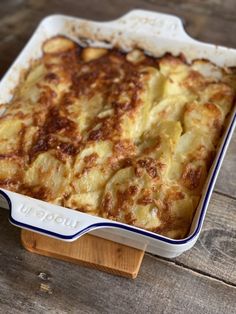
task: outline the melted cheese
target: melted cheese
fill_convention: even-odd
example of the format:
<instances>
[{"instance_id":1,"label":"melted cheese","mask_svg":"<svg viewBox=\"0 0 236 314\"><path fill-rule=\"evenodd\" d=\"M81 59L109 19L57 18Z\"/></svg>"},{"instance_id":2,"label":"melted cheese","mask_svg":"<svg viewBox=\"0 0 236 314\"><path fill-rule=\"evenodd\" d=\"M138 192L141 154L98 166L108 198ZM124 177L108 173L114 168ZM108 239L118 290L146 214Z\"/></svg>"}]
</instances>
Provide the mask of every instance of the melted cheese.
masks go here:
<instances>
[{"instance_id":1,"label":"melted cheese","mask_svg":"<svg viewBox=\"0 0 236 314\"><path fill-rule=\"evenodd\" d=\"M136 49L126 54L114 49L109 50L101 48L81 47L65 37L58 36L46 41L43 46L43 57L34 63L17 89L12 102L6 106L0 106L6 109L0 120L0 186L12 190L44 200L81 211L130 224L173 238L184 238L189 230L226 118L231 109L236 89L236 72L232 69L222 69L207 61L196 60L190 65L185 62L183 57L175 57L168 54L159 59L147 56L141 51Z\"/></svg>"}]
</instances>

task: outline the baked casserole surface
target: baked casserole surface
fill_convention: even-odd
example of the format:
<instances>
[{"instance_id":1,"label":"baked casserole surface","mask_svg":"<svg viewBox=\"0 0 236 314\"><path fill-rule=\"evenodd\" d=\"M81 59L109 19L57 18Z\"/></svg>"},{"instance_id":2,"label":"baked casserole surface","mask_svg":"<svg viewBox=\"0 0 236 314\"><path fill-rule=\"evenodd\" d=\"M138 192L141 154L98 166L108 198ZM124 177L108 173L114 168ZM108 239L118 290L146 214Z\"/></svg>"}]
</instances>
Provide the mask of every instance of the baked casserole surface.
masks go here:
<instances>
[{"instance_id":1,"label":"baked casserole surface","mask_svg":"<svg viewBox=\"0 0 236 314\"><path fill-rule=\"evenodd\" d=\"M129 224L173 238L180 239L187 235L221 136L225 120L234 102L236 87L236 71L232 68L220 68L206 60L196 60L187 65L183 55L175 57L168 53L160 58L151 57L136 49L126 53L113 49L82 47L65 37L57 36L46 41L43 46L43 56L34 62L21 81L10 104L2 104L1 107L4 112L0 119L0 187L49 202L95 215Z\"/></svg>"}]
</instances>

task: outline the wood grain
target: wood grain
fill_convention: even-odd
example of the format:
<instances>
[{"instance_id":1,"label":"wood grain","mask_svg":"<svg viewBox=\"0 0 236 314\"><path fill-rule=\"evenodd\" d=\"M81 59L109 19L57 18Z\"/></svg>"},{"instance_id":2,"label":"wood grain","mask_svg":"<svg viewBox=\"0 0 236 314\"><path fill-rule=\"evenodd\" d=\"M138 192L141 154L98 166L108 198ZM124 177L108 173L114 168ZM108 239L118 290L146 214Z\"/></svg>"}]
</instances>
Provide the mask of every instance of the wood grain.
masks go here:
<instances>
[{"instance_id":1,"label":"wood grain","mask_svg":"<svg viewBox=\"0 0 236 314\"><path fill-rule=\"evenodd\" d=\"M107 240L87 234L73 242L65 242L38 234L25 230L21 230L21 241L24 248L33 253L34 253L74 263L98 269L103 271L133 279L137 277L144 255L144 251L133 248Z\"/></svg>"},{"instance_id":2,"label":"wood grain","mask_svg":"<svg viewBox=\"0 0 236 314\"><path fill-rule=\"evenodd\" d=\"M220 193L223 193L228 196L236 198L236 132L234 132L234 134L232 138L228 149L222 166L219 175L218 179L216 183L215 190L216 191Z\"/></svg>"},{"instance_id":3,"label":"wood grain","mask_svg":"<svg viewBox=\"0 0 236 314\"><path fill-rule=\"evenodd\" d=\"M236 200L214 193L209 206L200 237L195 246L190 250L184 254L176 258L175 262L180 265L191 268L202 273L204 273L229 283L236 285Z\"/></svg>"},{"instance_id":4,"label":"wood grain","mask_svg":"<svg viewBox=\"0 0 236 314\"><path fill-rule=\"evenodd\" d=\"M25 7L26 3L26 1L24 0L1 0L0 18L0 19L8 17L16 11L20 10Z\"/></svg>"},{"instance_id":5,"label":"wood grain","mask_svg":"<svg viewBox=\"0 0 236 314\"><path fill-rule=\"evenodd\" d=\"M10 225L7 220L7 212L3 211L0 214L0 229L1 236L0 247L0 261L1 265L0 272L0 303L1 313L54 313L120 313L191 313L221 314L234 313L236 304L236 288L219 280L216 280L192 270L152 256L145 255L140 273L136 280L132 280L103 273L77 265L29 253L19 245L20 234L18 229Z\"/></svg>"}]
</instances>

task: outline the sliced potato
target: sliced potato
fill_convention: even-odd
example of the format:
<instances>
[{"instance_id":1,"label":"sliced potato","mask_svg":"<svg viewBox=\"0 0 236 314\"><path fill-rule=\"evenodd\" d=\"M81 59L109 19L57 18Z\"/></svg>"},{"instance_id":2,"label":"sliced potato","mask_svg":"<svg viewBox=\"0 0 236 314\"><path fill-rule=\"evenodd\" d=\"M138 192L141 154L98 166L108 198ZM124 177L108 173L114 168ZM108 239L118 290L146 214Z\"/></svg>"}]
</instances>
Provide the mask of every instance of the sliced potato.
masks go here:
<instances>
[{"instance_id":1,"label":"sliced potato","mask_svg":"<svg viewBox=\"0 0 236 314\"><path fill-rule=\"evenodd\" d=\"M84 48L82 52L82 60L86 62L88 62L99 58L108 53L108 50L103 48L86 47L88 48Z\"/></svg>"},{"instance_id":2,"label":"sliced potato","mask_svg":"<svg viewBox=\"0 0 236 314\"><path fill-rule=\"evenodd\" d=\"M144 60L145 59L145 55L144 55L143 51L142 51L138 49L135 49L133 50L126 55L126 57L127 61L132 62L130 63L136 64Z\"/></svg>"},{"instance_id":3,"label":"sliced potato","mask_svg":"<svg viewBox=\"0 0 236 314\"><path fill-rule=\"evenodd\" d=\"M141 73L143 73L141 77L140 82L143 86L143 88L139 90L137 96L135 97L136 101L136 104L133 104L134 109L132 109L123 116L121 120L122 138L134 139L134 141L139 138L146 129L147 129L150 112L150 110L153 106L155 100L160 98L160 94L162 93L163 77L155 68L147 67L143 68ZM118 102L130 102L132 95L126 95L128 99L118 99Z\"/></svg>"},{"instance_id":4,"label":"sliced potato","mask_svg":"<svg viewBox=\"0 0 236 314\"><path fill-rule=\"evenodd\" d=\"M28 169L25 174L25 178L24 183L28 186L40 186L46 188L48 192L47 197L47 201L53 200L64 195L64 194L68 193L69 189L69 185L71 173L71 169L69 163L70 162L63 163L56 159L51 152L46 152L38 155L36 159L33 162Z\"/></svg>"},{"instance_id":5,"label":"sliced potato","mask_svg":"<svg viewBox=\"0 0 236 314\"><path fill-rule=\"evenodd\" d=\"M191 66L192 69L200 73L207 79L211 81L218 81L222 79L223 75L223 70L214 64L209 61L205 60L194 60Z\"/></svg>"},{"instance_id":6,"label":"sliced potato","mask_svg":"<svg viewBox=\"0 0 236 314\"><path fill-rule=\"evenodd\" d=\"M21 133L23 129L23 125L22 121L14 118L11 119L10 117L6 116L7 117L2 117L0 120L0 154L4 155L13 153L14 154L18 154L18 151L20 147Z\"/></svg>"},{"instance_id":7,"label":"sliced potato","mask_svg":"<svg viewBox=\"0 0 236 314\"><path fill-rule=\"evenodd\" d=\"M82 133L90 126L94 119L101 111L103 107L103 95L100 93L96 93L94 96L89 98L85 96L77 97L76 97L72 94L68 95L65 102L69 102L68 103L64 109L66 112L67 117L76 122L79 131Z\"/></svg>"},{"instance_id":8,"label":"sliced potato","mask_svg":"<svg viewBox=\"0 0 236 314\"><path fill-rule=\"evenodd\" d=\"M149 120L150 126L158 123L163 120L173 120L177 121L182 119L182 116L186 103L189 102L189 98L184 95L179 95L173 96L174 95L167 97L164 98L153 107L151 111L149 116Z\"/></svg>"},{"instance_id":9,"label":"sliced potato","mask_svg":"<svg viewBox=\"0 0 236 314\"><path fill-rule=\"evenodd\" d=\"M165 55L159 60L159 64L160 72L166 77L170 75L172 73L184 73L188 72L188 65L183 62L180 58L172 56L173 55Z\"/></svg>"},{"instance_id":10,"label":"sliced potato","mask_svg":"<svg viewBox=\"0 0 236 314\"><path fill-rule=\"evenodd\" d=\"M152 179L146 174L136 177L134 167L128 167L120 170L110 179L106 186L101 204L101 214L106 218L114 219L123 222L127 222L139 227L147 229L152 229L159 226L160 222L156 214L152 188L153 184Z\"/></svg>"},{"instance_id":11,"label":"sliced potato","mask_svg":"<svg viewBox=\"0 0 236 314\"><path fill-rule=\"evenodd\" d=\"M113 171L110 163L110 159L113 153L113 144L109 141L101 141L97 142L93 142L87 145L84 150L81 151L76 158L74 166L72 183L71 183L74 189L77 193L83 193L92 192L103 188L106 182L111 175Z\"/></svg>"},{"instance_id":12,"label":"sliced potato","mask_svg":"<svg viewBox=\"0 0 236 314\"><path fill-rule=\"evenodd\" d=\"M8 181L14 180L16 181L20 179L23 174L23 167L21 160L18 158L3 158L5 159L0 159L0 181Z\"/></svg>"},{"instance_id":13,"label":"sliced potato","mask_svg":"<svg viewBox=\"0 0 236 314\"><path fill-rule=\"evenodd\" d=\"M101 197L102 191L96 191L94 192L83 193L73 194L71 195L68 200L65 201L64 206L75 209L85 212L97 214L99 206Z\"/></svg>"},{"instance_id":14,"label":"sliced potato","mask_svg":"<svg viewBox=\"0 0 236 314\"><path fill-rule=\"evenodd\" d=\"M169 184L174 184L176 182L183 187L187 189L191 195L200 195L207 176L208 168L212 157L215 151L215 148L210 137L200 131L195 130L184 133L181 137L176 148L173 158L171 166L169 169L166 179Z\"/></svg>"},{"instance_id":15,"label":"sliced potato","mask_svg":"<svg viewBox=\"0 0 236 314\"><path fill-rule=\"evenodd\" d=\"M139 145L139 150L141 155L146 155L150 156L166 165L166 171L169 164L172 156L179 141L182 130L181 123L174 121L163 121L157 126L152 128L143 135L142 144Z\"/></svg>"},{"instance_id":16,"label":"sliced potato","mask_svg":"<svg viewBox=\"0 0 236 314\"><path fill-rule=\"evenodd\" d=\"M155 230L155 231L168 237L175 238L182 238L188 233L189 229L194 213L196 207L198 202L198 198L191 196L184 188L174 182L172 185L168 185L162 184L156 193L156 203L157 215L161 222L160 226Z\"/></svg>"},{"instance_id":17,"label":"sliced potato","mask_svg":"<svg viewBox=\"0 0 236 314\"><path fill-rule=\"evenodd\" d=\"M59 54L73 49L76 48L76 43L71 40L65 37L61 36L59 36L49 39L44 43L43 48L43 52L47 54Z\"/></svg>"},{"instance_id":18,"label":"sliced potato","mask_svg":"<svg viewBox=\"0 0 236 314\"><path fill-rule=\"evenodd\" d=\"M233 104L234 98L234 93L233 88L223 83L214 83L208 85L201 94L200 96L201 102L206 102L211 103L215 105L219 108L222 113L223 119L228 114Z\"/></svg>"},{"instance_id":19,"label":"sliced potato","mask_svg":"<svg viewBox=\"0 0 236 314\"><path fill-rule=\"evenodd\" d=\"M224 119L221 111L215 104L211 103L205 103L201 104L201 103L195 101L195 102L190 103L186 106L184 114L184 124L185 132L197 130L204 134L210 137L215 144L218 139L222 128Z\"/></svg>"},{"instance_id":20,"label":"sliced potato","mask_svg":"<svg viewBox=\"0 0 236 314\"><path fill-rule=\"evenodd\" d=\"M177 158L182 161L186 161L189 157L193 157L196 159L207 159L208 157L209 152L213 152L215 151L215 147L212 142L208 135L203 133L199 130L194 130L196 131L189 131L183 134L180 138L175 150L175 158Z\"/></svg>"}]
</instances>

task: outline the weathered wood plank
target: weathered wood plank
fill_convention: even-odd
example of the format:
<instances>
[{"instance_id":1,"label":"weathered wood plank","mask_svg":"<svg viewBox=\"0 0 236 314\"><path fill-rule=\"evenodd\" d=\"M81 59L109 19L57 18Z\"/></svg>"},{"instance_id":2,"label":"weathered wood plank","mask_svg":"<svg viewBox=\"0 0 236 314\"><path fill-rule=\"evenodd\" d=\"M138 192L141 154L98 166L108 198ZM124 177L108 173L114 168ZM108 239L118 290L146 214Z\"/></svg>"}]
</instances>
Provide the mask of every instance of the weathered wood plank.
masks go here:
<instances>
[{"instance_id":1,"label":"weathered wood plank","mask_svg":"<svg viewBox=\"0 0 236 314\"><path fill-rule=\"evenodd\" d=\"M28 0L1 0L0 13L0 20L2 17L9 16L16 11L21 9L26 5L26 1Z\"/></svg>"},{"instance_id":2,"label":"weathered wood plank","mask_svg":"<svg viewBox=\"0 0 236 314\"><path fill-rule=\"evenodd\" d=\"M219 175L218 179L216 183L215 190L216 191L220 192L232 197L236 198L236 131L235 131L228 149L221 169Z\"/></svg>"},{"instance_id":3,"label":"weathered wood plank","mask_svg":"<svg viewBox=\"0 0 236 314\"><path fill-rule=\"evenodd\" d=\"M234 20L234 16L235 17L233 8L235 7L235 1L233 0L206 0L208 1L202 0L187 0L189 1L181 0L171 0L167 1L163 0L159 0L157 6L163 5L167 6L170 11L172 8L176 8L180 11L188 11L189 13L190 14L195 13L203 15L211 15L221 20L224 19L230 20ZM155 3L156 5L156 0L150 0L147 2Z\"/></svg>"},{"instance_id":4,"label":"weathered wood plank","mask_svg":"<svg viewBox=\"0 0 236 314\"><path fill-rule=\"evenodd\" d=\"M65 6L65 1L52 0L49 2L45 0L35 1L32 0L27 2L23 10L17 12L11 16L7 16L3 21L0 21L0 25L7 25L14 28L14 19L16 20L14 33L20 34L23 28L26 33L34 30L37 24L45 15L57 13L59 12L85 18L99 20L107 20L114 19L135 8L145 9L175 14L183 18L186 22L186 26L188 31L192 36L201 38L202 40L212 42L216 44L225 44L229 46L235 47L234 32L235 27L234 19L224 19L224 10L217 4L213 5L214 0L209 0L204 2L200 0L196 1L167 1L162 0L157 2L150 0L146 1L142 0L131 0L123 2L116 0L112 1L112 3L108 0L90 0L89 11L87 2L68 0ZM229 13L233 15L233 4L229 1L224 1L224 5ZM21 15L23 18L23 23L17 23ZM221 18L215 14L218 9ZM23 17L24 14L28 15Z\"/></svg>"},{"instance_id":5,"label":"weathered wood plank","mask_svg":"<svg viewBox=\"0 0 236 314\"><path fill-rule=\"evenodd\" d=\"M225 19L223 14L224 10L220 10L220 6L213 5L209 4L206 6L203 1L198 0L196 4L194 0L192 0L192 3L187 3L182 0L182 4L177 1L154 1L150 0L146 1L142 0L131 0L122 2L118 0L111 1L107 0L90 0L89 11L87 2L68 0L66 7L63 1L50 0L50 3L46 3L46 0L41 0L41 5L40 12L46 14L51 14L57 12L61 12L75 16L98 20L105 20L114 19L122 15L128 11L137 8L158 11L177 15L185 20L187 31L194 37L205 41L228 46L235 47L234 32L236 26L233 19ZM233 4L226 5L228 12L232 12ZM32 9L34 12L34 1L30 1L32 4ZM218 14L217 16L216 8L218 8ZM220 19L219 17L220 11L221 12Z\"/></svg>"},{"instance_id":6,"label":"weathered wood plank","mask_svg":"<svg viewBox=\"0 0 236 314\"><path fill-rule=\"evenodd\" d=\"M6 211L0 211L1 222L0 227L1 238L0 243L0 261L1 265L0 272L0 304L2 313L112 313L188 313L225 314L234 312L236 305L236 288L232 286L197 273L174 264L151 256L146 255L137 280L131 280L106 274L98 271L36 255L29 253L20 247L19 230L8 223Z\"/></svg>"},{"instance_id":7,"label":"weathered wood plank","mask_svg":"<svg viewBox=\"0 0 236 314\"><path fill-rule=\"evenodd\" d=\"M228 282L232 283L236 285L236 200L214 193L210 203L200 237L195 246L190 250L184 254L176 258L176 262L201 272Z\"/></svg>"}]
</instances>

